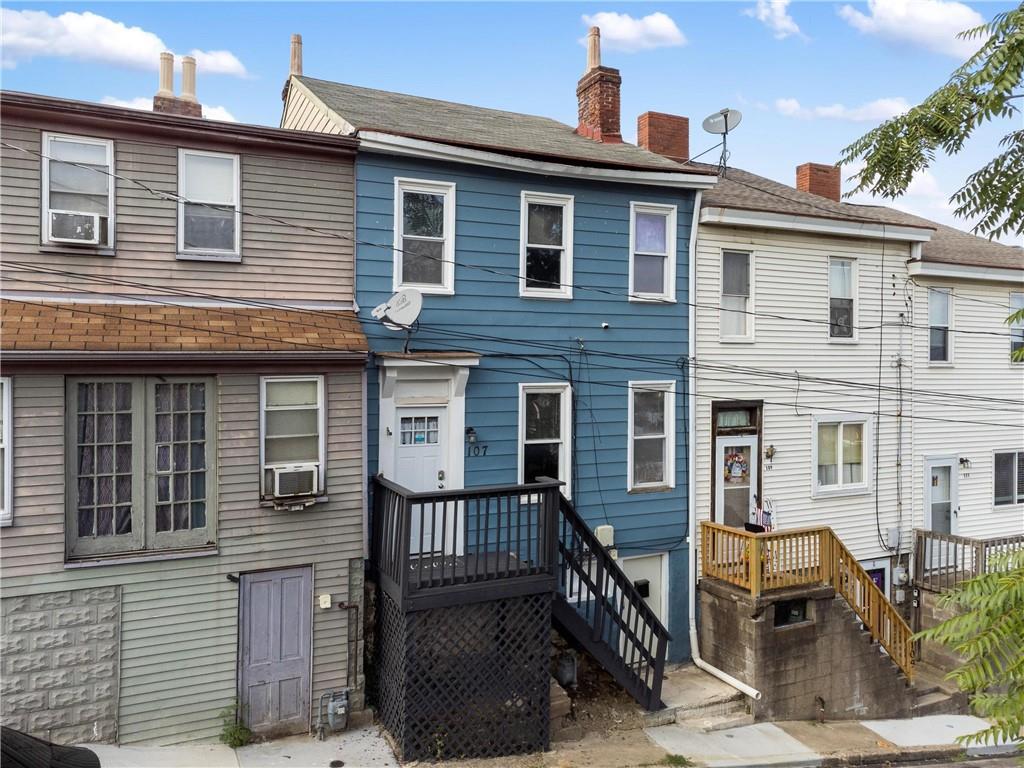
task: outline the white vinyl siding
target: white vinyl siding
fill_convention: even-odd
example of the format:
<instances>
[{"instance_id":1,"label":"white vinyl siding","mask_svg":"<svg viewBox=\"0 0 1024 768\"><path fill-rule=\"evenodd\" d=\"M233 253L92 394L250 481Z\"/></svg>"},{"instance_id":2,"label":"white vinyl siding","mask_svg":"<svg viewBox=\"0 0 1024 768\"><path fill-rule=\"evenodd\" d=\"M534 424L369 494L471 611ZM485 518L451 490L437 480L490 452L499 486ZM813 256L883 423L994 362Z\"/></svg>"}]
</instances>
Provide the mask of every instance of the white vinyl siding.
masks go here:
<instances>
[{"instance_id":1,"label":"white vinyl siding","mask_svg":"<svg viewBox=\"0 0 1024 768\"><path fill-rule=\"evenodd\" d=\"M657 204L630 202L630 258L629 287L630 301L652 301L656 302L675 301L676 229L677 206Z\"/></svg>"},{"instance_id":2,"label":"white vinyl siding","mask_svg":"<svg viewBox=\"0 0 1024 768\"><path fill-rule=\"evenodd\" d=\"M93 248L112 248L114 243L114 215L113 142L105 139L43 132L41 136L43 157L41 161L42 175L41 214L43 243L74 248L89 246Z\"/></svg>"},{"instance_id":3,"label":"white vinyl siding","mask_svg":"<svg viewBox=\"0 0 1024 768\"><path fill-rule=\"evenodd\" d=\"M178 179L178 249L180 258L200 258L232 260L240 257L241 227L239 155L180 149L179 154Z\"/></svg>"},{"instance_id":4,"label":"white vinyl siding","mask_svg":"<svg viewBox=\"0 0 1024 768\"><path fill-rule=\"evenodd\" d=\"M723 341L752 341L754 337L753 290L754 281L753 254L749 252L732 250L723 250L721 256L720 336Z\"/></svg>"},{"instance_id":5,"label":"white vinyl siding","mask_svg":"<svg viewBox=\"0 0 1024 768\"><path fill-rule=\"evenodd\" d=\"M568 383L538 384L519 384L519 444L518 483L530 483L543 476L552 477L565 483L561 491L569 498L571 494L572 440L571 409L571 389Z\"/></svg>"},{"instance_id":6,"label":"white vinyl siding","mask_svg":"<svg viewBox=\"0 0 1024 768\"><path fill-rule=\"evenodd\" d=\"M262 377L261 382L261 405L260 412L262 497L274 497L274 469L316 464L318 480L317 487L322 489L326 470L324 452L325 409L322 376L285 376L281 377Z\"/></svg>"},{"instance_id":7,"label":"white vinyl siding","mask_svg":"<svg viewBox=\"0 0 1024 768\"><path fill-rule=\"evenodd\" d=\"M953 336L951 332L953 313L953 295L951 290L933 288L928 290L929 359L929 363L950 364L953 360Z\"/></svg>"},{"instance_id":8,"label":"white vinyl siding","mask_svg":"<svg viewBox=\"0 0 1024 768\"><path fill-rule=\"evenodd\" d=\"M456 189L453 183L413 179L395 178L395 229L393 286L396 291L408 287L415 288L423 293L449 295L454 293L455 229Z\"/></svg>"},{"instance_id":9,"label":"white vinyl siding","mask_svg":"<svg viewBox=\"0 0 1024 768\"><path fill-rule=\"evenodd\" d=\"M520 245L520 296L538 298L572 299L574 200L572 196L548 194L523 191L521 196Z\"/></svg>"},{"instance_id":10,"label":"white vinyl siding","mask_svg":"<svg viewBox=\"0 0 1024 768\"><path fill-rule=\"evenodd\" d=\"M629 385L628 418L628 490L672 489L675 485L675 381L631 381Z\"/></svg>"}]
</instances>

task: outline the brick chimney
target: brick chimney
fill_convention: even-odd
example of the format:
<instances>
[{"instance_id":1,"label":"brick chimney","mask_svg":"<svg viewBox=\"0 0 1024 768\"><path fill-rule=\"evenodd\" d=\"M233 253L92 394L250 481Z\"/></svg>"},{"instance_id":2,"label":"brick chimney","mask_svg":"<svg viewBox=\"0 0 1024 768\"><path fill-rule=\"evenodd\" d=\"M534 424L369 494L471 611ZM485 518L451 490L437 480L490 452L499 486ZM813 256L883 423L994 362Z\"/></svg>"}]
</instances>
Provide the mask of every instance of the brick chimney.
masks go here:
<instances>
[{"instance_id":1,"label":"brick chimney","mask_svg":"<svg viewBox=\"0 0 1024 768\"><path fill-rule=\"evenodd\" d=\"M620 124L620 98L621 76L617 69L600 66L600 31L598 27L591 27L588 34L587 70L578 82L577 88L579 123L576 133L601 142L608 143L622 143Z\"/></svg>"},{"instance_id":2,"label":"brick chimney","mask_svg":"<svg viewBox=\"0 0 1024 768\"><path fill-rule=\"evenodd\" d=\"M841 195L841 168L837 165L828 165L816 163L805 163L796 168L796 188L801 191L807 192L839 202Z\"/></svg>"},{"instance_id":3,"label":"brick chimney","mask_svg":"<svg viewBox=\"0 0 1024 768\"><path fill-rule=\"evenodd\" d=\"M637 124L638 146L682 163L689 159L689 118L658 112L648 111L638 117Z\"/></svg>"},{"instance_id":4,"label":"brick chimney","mask_svg":"<svg viewBox=\"0 0 1024 768\"><path fill-rule=\"evenodd\" d=\"M153 112L202 118L202 107L196 97L196 62L193 56L185 56L182 60L182 93L180 97L173 95L173 77L174 55L169 52L162 52L160 56L159 88L153 100Z\"/></svg>"}]
</instances>

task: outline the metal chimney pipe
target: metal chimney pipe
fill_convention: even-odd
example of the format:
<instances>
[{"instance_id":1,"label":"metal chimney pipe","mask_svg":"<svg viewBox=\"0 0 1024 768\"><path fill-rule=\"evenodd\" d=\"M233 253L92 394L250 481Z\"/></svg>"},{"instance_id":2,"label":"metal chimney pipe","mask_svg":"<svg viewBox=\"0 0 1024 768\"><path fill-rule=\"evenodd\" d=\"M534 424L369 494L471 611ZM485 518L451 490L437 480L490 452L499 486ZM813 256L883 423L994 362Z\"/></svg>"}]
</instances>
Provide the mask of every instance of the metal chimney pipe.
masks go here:
<instances>
[{"instance_id":1,"label":"metal chimney pipe","mask_svg":"<svg viewBox=\"0 0 1024 768\"><path fill-rule=\"evenodd\" d=\"M292 34L291 39L290 72L290 76L301 76L303 72L302 53L302 38L300 34Z\"/></svg>"},{"instance_id":2,"label":"metal chimney pipe","mask_svg":"<svg viewBox=\"0 0 1024 768\"><path fill-rule=\"evenodd\" d=\"M590 28L588 35L587 58L587 71L590 71L601 66L600 41L600 29L596 25Z\"/></svg>"},{"instance_id":3,"label":"metal chimney pipe","mask_svg":"<svg viewBox=\"0 0 1024 768\"><path fill-rule=\"evenodd\" d=\"M194 57L185 55L182 59L182 86L181 99L188 102L197 103L196 92L196 61Z\"/></svg>"},{"instance_id":4,"label":"metal chimney pipe","mask_svg":"<svg viewBox=\"0 0 1024 768\"><path fill-rule=\"evenodd\" d=\"M159 73L159 87L156 96L169 98L173 98L173 73L174 57L171 52L163 52L160 54Z\"/></svg>"}]
</instances>

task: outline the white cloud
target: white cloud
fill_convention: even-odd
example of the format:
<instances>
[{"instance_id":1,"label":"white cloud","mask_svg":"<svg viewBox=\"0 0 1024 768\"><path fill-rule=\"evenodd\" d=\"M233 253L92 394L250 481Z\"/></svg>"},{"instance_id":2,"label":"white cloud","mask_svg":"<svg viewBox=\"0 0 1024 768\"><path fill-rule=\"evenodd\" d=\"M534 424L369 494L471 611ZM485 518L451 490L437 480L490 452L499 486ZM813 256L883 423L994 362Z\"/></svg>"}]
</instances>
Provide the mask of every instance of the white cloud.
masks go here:
<instances>
[{"instance_id":1,"label":"white cloud","mask_svg":"<svg viewBox=\"0 0 1024 768\"><path fill-rule=\"evenodd\" d=\"M593 15L583 15L582 20L588 26L598 26L601 31L602 44L610 49L630 52L665 47L681 46L687 43L686 37L671 18L663 12L656 12L640 18L614 12L600 12ZM579 40L584 46L588 43L585 37Z\"/></svg>"},{"instance_id":2,"label":"white cloud","mask_svg":"<svg viewBox=\"0 0 1024 768\"><path fill-rule=\"evenodd\" d=\"M771 30L775 38L780 40L792 36L806 37L801 31L794 19L788 13L789 0L757 0L756 7L743 10L743 14L756 19L761 22Z\"/></svg>"},{"instance_id":3,"label":"white cloud","mask_svg":"<svg viewBox=\"0 0 1024 768\"><path fill-rule=\"evenodd\" d=\"M810 107L804 107L796 98L780 98L775 100L775 109L782 115L804 119L833 119L860 122L882 122L905 112L910 108L910 104L902 97L887 97L874 100L856 107L848 107L840 103Z\"/></svg>"},{"instance_id":4,"label":"white cloud","mask_svg":"<svg viewBox=\"0 0 1024 768\"><path fill-rule=\"evenodd\" d=\"M155 33L89 12L66 12L55 17L44 11L10 9L0 9L2 64L6 69L37 57L54 57L96 62L133 69L156 70L159 65L159 53L170 49ZM196 58L198 72L205 74L223 74L246 77L245 66L230 51L204 51L196 49L188 53Z\"/></svg>"},{"instance_id":5,"label":"white cloud","mask_svg":"<svg viewBox=\"0 0 1024 768\"><path fill-rule=\"evenodd\" d=\"M116 97L106 96L101 99L102 104L146 111L152 111L152 97L137 97L129 99L120 99ZM203 105L203 117L207 119L230 122L237 122L236 118L223 106Z\"/></svg>"},{"instance_id":6,"label":"white cloud","mask_svg":"<svg viewBox=\"0 0 1024 768\"><path fill-rule=\"evenodd\" d=\"M868 15L850 5L844 5L839 10L839 15L849 24L863 33L875 35L891 43L909 44L937 53L964 60L970 57L980 46L981 41L957 39L957 34L967 29L983 24L986 20L978 12L964 4L950 0L868 0Z\"/></svg>"}]
</instances>

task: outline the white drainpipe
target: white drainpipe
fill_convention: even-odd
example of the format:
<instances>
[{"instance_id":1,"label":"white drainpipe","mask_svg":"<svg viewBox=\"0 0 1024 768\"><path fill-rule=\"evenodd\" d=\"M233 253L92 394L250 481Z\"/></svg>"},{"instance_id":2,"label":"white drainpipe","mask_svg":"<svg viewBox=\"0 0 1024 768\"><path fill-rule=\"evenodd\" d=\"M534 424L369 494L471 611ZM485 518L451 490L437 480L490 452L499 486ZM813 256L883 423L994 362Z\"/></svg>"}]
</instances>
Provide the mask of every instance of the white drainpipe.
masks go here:
<instances>
[{"instance_id":1,"label":"white drainpipe","mask_svg":"<svg viewBox=\"0 0 1024 768\"><path fill-rule=\"evenodd\" d=\"M696 426L696 396L695 392L697 381L693 364L696 346L696 249L701 197L701 192L697 190L695 194L693 220L691 228L688 269L689 273L689 303L688 348L691 362L688 367L690 376L688 402L689 415L688 488L688 521L689 563L688 586L689 636L692 660L697 667L721 680L754 700L761 700L761 692L704 661L700 654L696 622L697 540L695 474Z\"/></svg>"}]
</instances>

